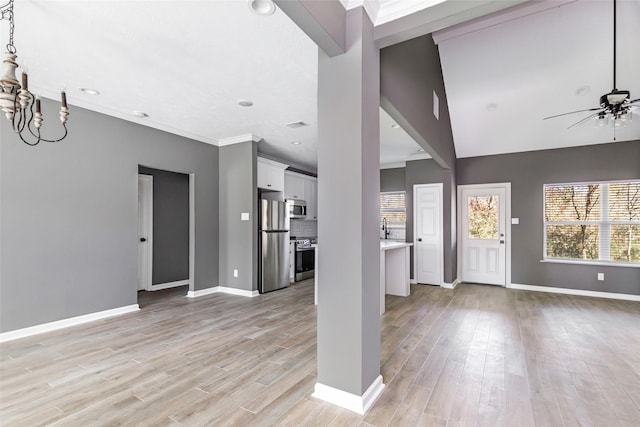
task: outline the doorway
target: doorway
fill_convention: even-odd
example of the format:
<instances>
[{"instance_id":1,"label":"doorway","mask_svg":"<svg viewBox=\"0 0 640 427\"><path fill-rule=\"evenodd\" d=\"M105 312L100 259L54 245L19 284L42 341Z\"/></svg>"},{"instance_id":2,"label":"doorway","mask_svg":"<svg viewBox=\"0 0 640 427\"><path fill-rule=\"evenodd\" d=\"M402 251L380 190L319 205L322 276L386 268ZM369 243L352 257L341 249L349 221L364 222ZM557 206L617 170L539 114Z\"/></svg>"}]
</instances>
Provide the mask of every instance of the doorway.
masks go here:
<instances>
[{"instance_id":1,"label":"doorway","mask_svg":"<svg viewBox=\"0 0 640 427\"><path fill-rule=\"evenodd\" d=\"M506 286L510 281L510 223L510 183L499 183L495 184L467 185L458 186L458 199L460 207L458 217L458 232L460 244L458 250L459 267L458 276L463 282Z\"/></svg>"},{"instance_id":2,"label":"doorway","mask_svg":"<svg viewBox=\"0 0 640 427\"><path fill-rule=\"evenodd\" d=\"M187 174L139 166L138 173L138 291L155 291L172 288L183 289L185 294L193 288L194 256L194 194L194 174Z\"/></svg>"},{"instance_id":3,"label":"doorway","mask_svg":"<svg viewBox=\"0 0 640 427\"><path fill-rule=\"evenodd\" d=\"M414 277L417 283L442 286L444 280L443 273L444 269L443 232L443 186L441 182L437 184L422 184L414 185L413 193L414 207Z\"/></svg>"}]
</instances>

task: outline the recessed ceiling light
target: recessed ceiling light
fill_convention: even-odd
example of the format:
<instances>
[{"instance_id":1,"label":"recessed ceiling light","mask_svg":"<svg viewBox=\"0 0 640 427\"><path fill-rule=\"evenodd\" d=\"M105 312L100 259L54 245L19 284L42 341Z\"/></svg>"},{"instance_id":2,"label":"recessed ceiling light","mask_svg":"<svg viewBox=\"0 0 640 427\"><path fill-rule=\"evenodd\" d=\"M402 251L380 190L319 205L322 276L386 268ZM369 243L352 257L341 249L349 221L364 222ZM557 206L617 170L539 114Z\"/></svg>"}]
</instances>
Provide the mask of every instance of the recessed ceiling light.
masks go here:
<instances>
[{"instance_id":1,"label":"recessed ceiling light","mask_svg":"<svg viewBox=\"0 0 640 427\"><path fill-rule=\"evenodd\" d=\"M494 103L490 103L486 105L486 107L487 111L492 112L496 111L498 107L498 104Z\"/></svg>"},{"instance_id":2,"label":"recessed ceiling light","mask_svg":"<svg viewBox=\"0 0 640 427\"><path fill-rule=\"evenodd\" d=\"M294 141L290 143L293 145L301 145L301 142L299 141Z\"/></svg>"},{"instance_id":3,"label":"recessed ceiling light","mask_svg":"<svg viewBox=\"0 0 640 427\"><path fill-rule=\"evenodd\" d=\"M426 151L422 148L421 148L416 151L420 152L424 152Z\"/></svg>"},{"instance_id":4,"label":"recessed ceiling light","mask_svg":"<svg viewBox=\"0 0 640 427\"><path fill-rule=\"evenodd\" d=\"M80 91L86 94L91 95L99 95L100 93L98 90L90 88L80 88Z\"/></svg>"},{"instance_id":5,"label":"recessed ceiling light","mask_svg":"<svg viewBox=\"0 0 640 427\"><path fill-rule=\"evenodd\" d=\"M241 99L237 101L237 104L244 107L249 107L253 105L253 102L249 100L243 99Z\"/></svg>"},{"instance_id":6,"label":"recessed ceiling light","mask_svg":"<svg viewBox=\"0 0 640 427\"><path fill-rule=\"evenodd\" d=\"M579 87L575 92L576 95L579 96L583 96L587 95L590 91L590 86L586 85Z\"/></svg>"},{"instance_id":7,"label":"recessed ceiling light","mask_svg":"<svg viewBox=\"0 0 640 427\"><path fill-rule=\"evenodd\" d=\"M392 124L391 127L395 129L399 128L401 127L397 124Z\"/></svg>"},{"instance_id":8,"label":"recessed ceiling light","mask_svg":"<svg viewBox=\"0 0 640 427\"><path fill-rule=\"evenodd\" d=\"M273 14L276 9L275 5L272 0L248 0L249 9L256 14L263 16L268 16Z\"/></svg>"},{"instance_id":9,"label":"recessed ceiling light","mask_svg":"<svg viewBox=\"0 0 640 427\"><path fill-rule=\"evenodd\" d=\"M132 111L131 113L134 117L141 118L147 118L148 116L148 114L142 111L141 111L135 110L137 111Z\"/></svg>"}]
</instances>

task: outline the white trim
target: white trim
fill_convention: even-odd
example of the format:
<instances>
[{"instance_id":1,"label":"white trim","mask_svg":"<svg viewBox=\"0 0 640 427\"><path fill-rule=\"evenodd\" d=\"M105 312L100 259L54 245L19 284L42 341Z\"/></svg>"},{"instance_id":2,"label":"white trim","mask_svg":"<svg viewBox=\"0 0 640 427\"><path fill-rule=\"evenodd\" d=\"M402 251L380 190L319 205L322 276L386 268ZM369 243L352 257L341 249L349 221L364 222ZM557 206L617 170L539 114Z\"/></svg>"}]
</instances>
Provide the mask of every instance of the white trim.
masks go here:
<instances>
[{"instance_id":1,"label":"white trim","mask_svg":"<svg viewBox=\"0 0 640 427\"><path fill-rule=\"evenodd\" d=\"M344 408L361 415L365 414L375 402L384 390L383 378L380 374L368 388L362 396L357 395L338 389L319 383L315 384L314 391L311 396L316 398Z\"/></svg>"},{"instance_id":2,"label":"white trim","mask_svg":"<svg viewBox=\"0 0 640 427\"><path fill-rule=\"evenodd\" d=\"M288 165L283 163L272 159L260 156L257 156L257 161L266 164L274 166L282 169L286 169L290 166ZM299 174L295 174L300 176L303 174ZM305 176L305 178L309 178L311 177ZM288 172L291 173L296 173L294 172Z\"/></svg>"},{"instance_id":3,"label":"white trim","mask_svg":"<svg viewBox=\"0 0 640 427\"><path fill-rule=\"evenodd\" d=\"M401 162L381 164L380 165L380 169L386 169L405 168L406 166L406 162L404 161Z\"/></svg>"},{"instance_id":4,"label":"white trim","mask_svg":"<svg viewBox=\"0 0 640 427\"><path fill-rule=\"evenodd\" d=\"M417 280L412 278L411 280L410 278L410 284L418 284Z\"/></svg>"},{"instance_id":5,"label":"white trim","mask_svg":"<svg viewBox=\"0 0 640 427\"><path fill-rule=\"evenodd\" d=\"M451 289L455 289L458 284L460 283L458 279L457 278L452 282L454 283L448 283L443 281L441 286L442 288Z\"/></svg>"},{"instance_id":6,"label":"white trim","mask_svg":"<svg viewBox=\"0 0 640 427\"><path fill-rule=\"evenodd\" d=\"M416 198L416 192L418 188L437 188L438 190L439 203L440 207L439 212L439 220L441 229L440 231L441 235L440 246L440 276L439 280L442 285L444 282L444 253L445 249L444 244L444 206L443 183L435 183L431 184L413 184L413 240L414 244L413 257L413 275L417 284L417 268L418 262L417 258L418 254L415 244L417 241L417 227L415 226L417 217L416 211L417 207Z\"/></svg>"},{"instance_id":7,"label":"white trim","mask_svg":"<svg viewBox=\"0 0 640 427\"><path fill-rule=\"evenodd\" d=\"M254 142L258 142L263 139L263 138L256 135L252 133L247 134L239 135L227 138L219 139L214 145L220 147L240 143L253 141Z\"/></svg>"},{"instance_id":8,"label":"white trim","mask_svg":"<svg viewBox=\"0 0 640 427\"><path fill-rule=\"evenodd\" d=\"M143 277L140 278L137 286L137 290L151 290L152 284L153 258L153 199L154 179L153 175L142 174L138 173L138 182L142 184L143 191L138 196L139 200L142 196L142 202L146 208L142 209L146 211L144 222L146 226L142 236L137 236L141 238L146 235L145 247L143 250L143 261L138 255L138 263L143 262ZM140 234L140 229L137 233Z\"/></svg>"},{"instance_id":9,"label":"white trim","mask_svg":"<svg viewBox=\"0 0 640 427\"><path fill-rule=\"evenodd\" d=\"M176 281L172 282L168 282L160 284L152 285L150 289L148 290L152 291L155 291L160 290L187 285L191 282L187 279L185 280Z\"/></svg>"},{"instance_id":10,"label":"white trim","mask_svg":"<svg viewBox=\"0 0 640 427\"><path fill-rule=\"evenodd\" d=\"M195 284L194 285L195 271L195 242L196 236L195 231L196 229L195 222L195 196L196 192L195 187L195 173L190 173L189 176L189 277L188 279L190 291L194 290Z\"/></svg>"},{"instance_id":11,"label":"white trim","mask_svg":"<svg viewBox=\"0 0 640 427\"><path fill-rule=\"evenodd\" d=\"M531 285L517 284L513 283L508 287L515 290L535 291L540 292L554 293L572 295L603 298L621 300L636 301L640 301L640 295L625 294L609 292L594 291L575 289Z\"/></svg>"},{"instance_id":12,"label":"white trim","mask_svg":"<svg viewBox=\"0 0 640 427\"><path fill-rule=\"evenodd\" d=\"M256 290L252 291L234 288L230 287L217 286L195 291L190 290L185 297L191 298L195 298L215 293L223 293L241 296L248 297L255 297L259 296L259 292Z\"/></svg>"},{"instance_id":13,"label":"white trim","mask_svg":"<svg viewBox=\"0 0 640 427\"><path fill-rule=\"evenodd\" d=\"M433 32L432 37L436 44L461 36L479 31L483 29L522 18L534 14L539 13L551 8L557 8L576 1L577 0L542 0L544 1L528 2L518 5L467 21Z\"/></svg>"},{"instance_id":14,"label":"white trim","mask_svg":"<svg viewBox=\"0 0 640 427\"><path fill-rule=\"evenodd\" d=\"M427 153L420 153L418 154L412 154L407 156L405 160L405 162L407 161L424 160L428 159L432 159L432 157Z\"/></svg>"},{"instance_id":15,"label":"white trim","mask_svg":"<svg viewBox=\"0 0 640 427\"><path fill-rule=\"evenodd\" d=\"M456 219L457 252L457 280L461 281L462 263L462 235L461 231L462 225L462 213L463 205L461 202L463 189L477 189L501 187L505 189L506 198L505 203L505 238L506 242L505 255L505 287L509 287L511 283L511 251L512 245L511 240L512 232L511 209L511 182L503 182L501 183L471 184L457 186L457 195L456 202L457 206Z\"/></svg>"},{"instance_id":16,"label":"white trim","mask_svg":"<svg viewBox=\"0 0 640 427\"><path fill-rule=\"evenodd\" d=\"M42 324L20 329L2 333L0 335L0 343L14 340L61 329L115 316L129 313L141 310L138 304L130 305L88 314L69 318Z\"/></svg>"}]
</instances>

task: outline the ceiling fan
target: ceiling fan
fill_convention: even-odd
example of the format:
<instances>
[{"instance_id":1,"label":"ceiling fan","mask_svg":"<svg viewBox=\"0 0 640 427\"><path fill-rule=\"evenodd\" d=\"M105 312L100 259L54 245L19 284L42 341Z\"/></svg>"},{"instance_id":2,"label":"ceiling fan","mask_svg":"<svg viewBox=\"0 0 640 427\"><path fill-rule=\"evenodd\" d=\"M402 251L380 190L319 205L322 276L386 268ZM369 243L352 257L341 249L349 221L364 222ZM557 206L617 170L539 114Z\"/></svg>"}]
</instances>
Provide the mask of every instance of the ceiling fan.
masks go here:
<instances>
[{"instance_id":1,"label":"ceiling fan","mask_svg":"<svg viewBox=\"0 0 640 427\"><path fill-rule=\"evenodd\" d=\"M570 129L587 121L595 117L597 126L605 127L610 121L615 127L621 126L632 120L632 108L640 106L640 98L634 100L630 100L630 90L618 90L616 86L616 0L613 1L613 89L600 97L600 106L595 108L586 109L545 117L544 120L582 112L595 112L568 127Z\"/></svg>"}]
</instances>

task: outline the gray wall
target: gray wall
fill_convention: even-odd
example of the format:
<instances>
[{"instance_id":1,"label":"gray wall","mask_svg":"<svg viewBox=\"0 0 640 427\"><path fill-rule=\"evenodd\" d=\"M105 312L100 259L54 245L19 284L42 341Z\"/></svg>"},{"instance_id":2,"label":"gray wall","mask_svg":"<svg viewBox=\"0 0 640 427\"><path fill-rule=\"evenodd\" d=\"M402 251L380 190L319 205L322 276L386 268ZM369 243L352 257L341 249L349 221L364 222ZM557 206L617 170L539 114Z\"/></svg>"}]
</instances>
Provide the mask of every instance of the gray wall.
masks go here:
<instances>
[{"instance_id":1,"label":"gray wall","mask_svg":"<svg viewBox=\"0 0 640 427\"><path fill-rule=\"evenodd\" d=\"M512 199L511 203L512 217L520 218L520 225L512 225L512 283L633 294L640 294L640 268L541 263L543 252L543 184L589 181L635 179L640 179L640 141L633 141L580 147L481 157L458 159L457 172L458 184L474 184L498 182L511 182ZM597 281L597 272L605 272L605 281Z\"/></svg>"},{"instance_id":2,"label":"gray wall","mask_svg":"<svg viewBox=\"0 0 640 427\"><path fill-rule=\"evenodd\" d=\"M382 49L380 55L381 82L380 86L382 107L420 145L443 167L454 170L456 157L451 128L447 101L438 50L430 35L426 35ZM433 93L434 89L439 98L440 106L439 121L433 114Z\"/></svg>"},{"instance_id":3,"label":"gray wall","mask_svg":"<svg viewBox=\"0 0 640 427\"><path fill-rule=\"evenodd\" d=\"M189 279L189 175L139 166L139 173L153 176L153 258L152 281L154 285Z\"/></svg>"},{"instance_id":4,"label":"gray wall","mask_svg":"<svg viewBox=\"0 0 640 427\"><path fill-rule=\"evenodd\" d=\"M137 180L139 164L155 168L195 174L195 269L194 286L196 290L218 285L218 148L205 144L72 106L69 124L70 134L64 141L55 144L43 143L36 147L29 147L19 141L6 120L0 120L0 183L0 228L2 247L0 258L0 329L7 331L137 303L138 234L137 229ZM57 104L44 99L45 133L56 131Z\"/></svg>"},{"instance_id":5,"label":"gray wall","mask_svg":"<svg viewBox=\"0 0 640 427\"><path fill-rule=\"evenodd\" d=\"M257 290L257 202L257 144L251 141L220 147L220 167L219 171L220 187L219 193L220 211L219 215L220 227L220 265L219 280L220 286L232 287L250 291ZM249 213L250 221L241 221L241 213ZM238 269L238 277L233 276L233 269Z\"/></svg>"},{"instance_id":6,"label":"gray wall","mask_svg":"<svg viewBox=\"0 0 640 427\"><path fill-rule=\"evenodd\" d=\"M393 168L389 169L380 169L380 192L405 191L405 168ZM407 194L409 198L410 196Z\"/></svg>"}]
</instances>

